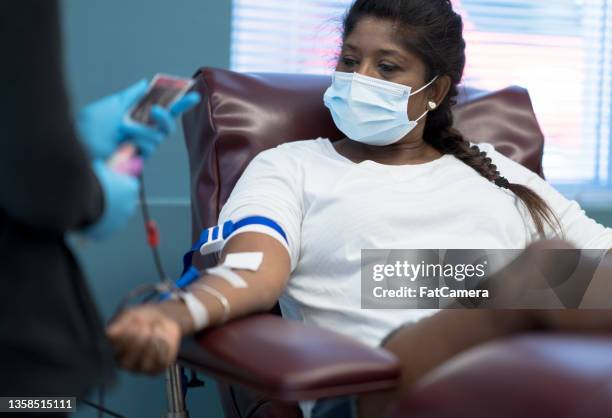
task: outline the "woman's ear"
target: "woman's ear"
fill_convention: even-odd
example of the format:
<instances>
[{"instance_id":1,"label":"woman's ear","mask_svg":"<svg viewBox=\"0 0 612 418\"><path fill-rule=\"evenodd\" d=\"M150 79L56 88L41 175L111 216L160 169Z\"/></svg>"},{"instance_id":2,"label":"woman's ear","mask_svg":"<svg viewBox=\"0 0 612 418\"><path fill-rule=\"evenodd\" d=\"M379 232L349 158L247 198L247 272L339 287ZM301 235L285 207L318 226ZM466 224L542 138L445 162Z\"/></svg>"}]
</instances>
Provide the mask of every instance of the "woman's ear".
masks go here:
<instances>
[{"instance_id":1,"label":"woman's ear","mask_svg":"<svg viewBox=\"0 0 612 418\"><path fill-rule=\"evenodd\" d=\"M428 101L431 101L435 103L437 107L442 103L449 91L452 83L450 76L444 75L437 78L431 87L430 93L428 96Z\"/></svg>"}]
</instances>

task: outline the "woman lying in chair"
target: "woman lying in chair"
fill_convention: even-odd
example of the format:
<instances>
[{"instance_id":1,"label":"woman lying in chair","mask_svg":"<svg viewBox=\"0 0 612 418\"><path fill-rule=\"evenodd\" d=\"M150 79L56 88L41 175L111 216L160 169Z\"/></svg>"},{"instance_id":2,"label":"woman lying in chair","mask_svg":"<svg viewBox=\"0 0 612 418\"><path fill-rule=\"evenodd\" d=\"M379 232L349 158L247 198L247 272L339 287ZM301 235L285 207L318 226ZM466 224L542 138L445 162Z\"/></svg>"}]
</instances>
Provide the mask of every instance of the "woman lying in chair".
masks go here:
<instances>
[{"instance_id":1,"label":"woman lying in chair","mask_svg":"<svg viewBox=\"0 0 612 418\"><path fill-rule=\"evenodd\" d=\"M279 299L283 316L342 332L373 346L383 343L401 359L404 383L399 390L359 397L359 417L379 416L384 407L426 372L459 351L484 341L541 326L570 329L612 329L612 318L597 323L590 319L608 317L602 313L589 319L577 311L457 311L361 309L361 248L467 248L512 249L526 248L540 238L562 237L578 248L611 249L612 231L587 217L575 201L569 201L537 175L499 153L488 144L472 145L453 126L452 109L465 66L465 47L460 16L453 11L450 0L356 0L345 17L342 47L333 81L323 98L336 124L347 138L333 143L323 138L287 143L260 153L252 160L221 211L219 223L258 214L276 221L279 230L259 225L243 227L226 241L220 258L223 263L229 253L263 252L263 261L257 270L232 269L244 286L237 287L221 275L205 274L188 288L208 311L207 328L247 314L269 310ZM199 331L204 325L195 322L182 301L168 301L158 305L146 305L127 310L107 329L121 364L132 371L158 373L175 360L181 336ZM311 416L324 417L325 402L317 402ZM386 338L392 331L407 323L414 323ZM162 340L169 350L156 350ZM304 415L309 416L308 405L303 404Z\"/></svg>"}]
</instances>

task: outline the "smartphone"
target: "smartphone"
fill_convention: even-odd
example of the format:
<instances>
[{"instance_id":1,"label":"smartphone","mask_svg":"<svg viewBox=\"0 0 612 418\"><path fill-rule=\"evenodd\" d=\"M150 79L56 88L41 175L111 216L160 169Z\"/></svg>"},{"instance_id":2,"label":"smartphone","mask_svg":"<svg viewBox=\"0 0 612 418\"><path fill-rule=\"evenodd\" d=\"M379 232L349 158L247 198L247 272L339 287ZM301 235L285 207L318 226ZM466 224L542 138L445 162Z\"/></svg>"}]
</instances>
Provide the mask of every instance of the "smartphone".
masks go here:
<instances>
[{"instance_id":1,"label":"smartphone","mask_svg":"<svg viewBox=\"0 0 612 418\"><path fill-rule=\"evenodd\" d=\"M154 126L155 122L150 118L150 112L153 105L158 105L165 108L169 108L174 103L180 99L194 85L194 80L189 78L184 78L163 74L156 74L150 82L147 90L141 99L132 107L128 111L125 117L127 122Z\"/></svg>"}]
</instances>

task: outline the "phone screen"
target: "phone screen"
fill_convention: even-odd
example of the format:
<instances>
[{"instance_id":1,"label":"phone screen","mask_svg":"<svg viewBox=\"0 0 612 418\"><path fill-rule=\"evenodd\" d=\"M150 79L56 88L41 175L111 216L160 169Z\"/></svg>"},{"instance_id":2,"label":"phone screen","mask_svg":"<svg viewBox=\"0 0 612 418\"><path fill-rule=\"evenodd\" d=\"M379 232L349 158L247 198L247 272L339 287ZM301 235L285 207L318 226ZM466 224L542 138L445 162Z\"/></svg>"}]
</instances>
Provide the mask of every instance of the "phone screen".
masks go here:
<instances>
[{"instance_id":1,"label":"phone screen","mask_svg":"<svg viewBox=\"0 0 612 418\"><path fill-rule=\"evenodd\" d=\"M174 102L184 95L193 84L192 79L174 77L163 75L156 75L151 82L146 93L128 113L130 119L141 124L154 125L154 121L150 117L150 112L153 105L158 105L167 108Z\"/></svg>"}]
</instances>

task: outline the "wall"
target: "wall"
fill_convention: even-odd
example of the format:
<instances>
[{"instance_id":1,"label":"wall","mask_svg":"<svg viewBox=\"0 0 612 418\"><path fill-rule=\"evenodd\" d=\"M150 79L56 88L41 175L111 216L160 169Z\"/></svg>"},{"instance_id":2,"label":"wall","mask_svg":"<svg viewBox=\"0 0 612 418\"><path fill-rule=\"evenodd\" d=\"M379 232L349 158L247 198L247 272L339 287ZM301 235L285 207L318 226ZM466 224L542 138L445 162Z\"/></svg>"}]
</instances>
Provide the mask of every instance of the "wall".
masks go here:
<instances>
[{"instance_id":1,"label":"wall","mask_svg":"<svg viewBox=\"0 0 612 418\"><path fill-rule=\"evenodd\" d=\"M228 68L231 0L184 0L173 2L160 0L134 1L108 0L98 2L71 0L63 0L63 23L67 79L75 110L91 101L127 86L143 77L149 78L158 72L189 76L201 65ZM180 257L190 244L189 180L186 153L180 128L177 133L167 140L149 162L145 171L147 188L153 217L158 221L162 236L161 250L166 268L172 274L178 274ZM72 241L86 273L104 318L108 319L123 294L140 283L157 280L152 259L145 244L141 216L136 216L126 230L102 244ZM121 372L118 385L107 393L106 405L128 417L159 417L166 405L163 376L154 378L132 375ZM207 380L205 388L194 389L187 398L192 417L222 417L214 382ZM96 417L95 411L85 406L77 414L77 418Z\"/></svg>"}]
</instances>

